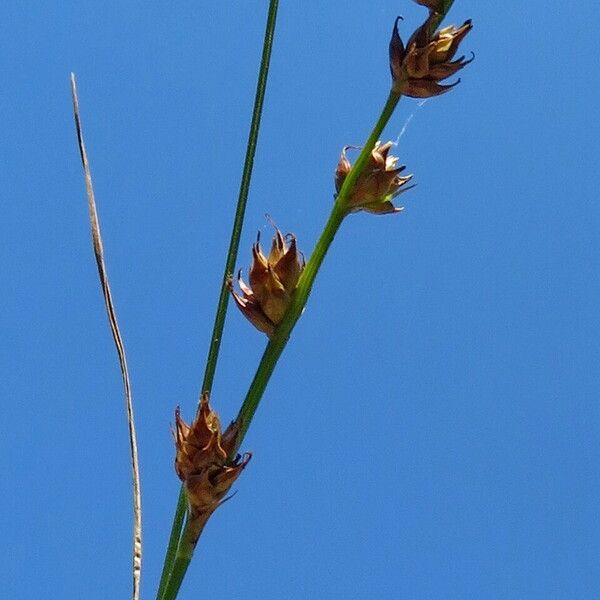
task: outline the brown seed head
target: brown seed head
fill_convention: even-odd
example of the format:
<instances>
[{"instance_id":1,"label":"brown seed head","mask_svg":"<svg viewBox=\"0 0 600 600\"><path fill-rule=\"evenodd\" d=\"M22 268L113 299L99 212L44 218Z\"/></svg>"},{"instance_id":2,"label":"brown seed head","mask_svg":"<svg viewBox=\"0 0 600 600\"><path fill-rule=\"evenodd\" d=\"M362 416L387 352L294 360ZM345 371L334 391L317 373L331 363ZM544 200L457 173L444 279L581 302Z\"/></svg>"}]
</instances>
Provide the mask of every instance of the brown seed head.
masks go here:
<instances>
[{"instance_id":1,"label":"brown seed head","mask_svg":"<svg viewBox=\"0 0 600 600\"><path fill-rule=\"evenodd\" d=\"M175 414L176 422L175 436L176 448L175 470L185 487L192 518L207 518L224 500L227 493L252 456L248 452L242 457L238 456L232 461L227 458L234 451L237 431L233 423L222 435L218 415L210 408L208 393L204 393L195 420L189 425L185 424L178 407Z\"/></svg>"},{"instance_id":2,"label":"brown seed head","mask_svg":"<svg viewBox=\"0 0 600 600\"><path fill-rule=\"evenodd\" d=\"M238 284L242 294L238 294L234 289L231 281L229 287L235 302L242 312L256 328L265 333L270 337L274 334L275 328L285 314L305 263L301 254L297 249L295 236L289 234L284 237L280 231L276 229L269 255L265 256L262 251L259 239L252 247L253 260L249 273L249 287L241 277L241 271L238 275Z\"/></svg>"},{"instance_id":3,"label":"brown seed head","mask_svg":"<svg viewBox=\"0 0 600 600\"><path fill-rule=\"evenodd\" d=\"M370 155L368 163L357 180L348 198L348 206L351 211L364 211L377 214L383 214L400 212L403 208L394 206L392 199L414 186L404 187L412 179L412 175L404 176L398 175L407 168L403 165L397 166L398 158L388 154L394 143L390 141L384 144L378 141ZM352 146L345 146L342 151L335 173L335 179L336 189L339 194L346 177L350 172L352 167L346 155L347 150Z\"/></svg>"},{"instance_id":4,"label":"brown seed head","mask_svg":"<svg viewBox=\"0 0 600 600\"><path fill-rule=\"evenodd\" d=\"M431 30L439 14L432 8L437 2L422 0L418 2L429 7L431 12L424 24L415 31L405 47L399 35L398 24L400 18L396 18L390 43L390 66L393 82L393 90L404 95L417 98L426 98L443 94L458 84L461 80L449 85L443 85L439 82L453 75L470 63L474 57L466 60L464 56L453 60L461 42L472 28L472 24L469 19L461 27L449 26L432 34Z\"/></svg>"}]
</instances>

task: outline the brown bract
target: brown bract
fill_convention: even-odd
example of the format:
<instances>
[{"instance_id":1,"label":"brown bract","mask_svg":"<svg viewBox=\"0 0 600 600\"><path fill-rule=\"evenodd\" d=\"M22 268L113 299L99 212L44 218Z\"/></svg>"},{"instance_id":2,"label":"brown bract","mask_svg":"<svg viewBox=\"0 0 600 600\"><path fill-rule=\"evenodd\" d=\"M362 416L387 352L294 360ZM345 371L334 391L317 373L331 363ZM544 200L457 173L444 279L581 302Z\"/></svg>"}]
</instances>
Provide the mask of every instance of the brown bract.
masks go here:
<instances>
[{"instance_id":1,"label":"brown bract","mask_svg":"<svg viewBox=\"0 0 600 600\"><path fill-rule=\"evenodd\" d=\"M394 143L390 141L384 144L377 142L369 157L368 163L357 179L347 199L347 206L352 211L363 211L378 214L384 214L400 212L403 207L395 207L392 201L395 197L415 186L404 187L412 179L412 175L402 176L398 175L407 168L403 165L397 166L399 158L388 154ZM346 156L347 150L352 146L345 146L342 151L335 173L335 181L337 193L341 190L343 183L353 167Z\"/></svg>"},{"instance_id":2,"label":"brown bract","mask_svg":"<svg viewBox=\"0 0 600 600\"><path fill-rule=\"evenodd\" d=\"M241 279L241 271L238 275L238 284L242 294L238 294L230 282L230 290L237 305L242 312L255 327L270 337L274 334L276 326L282 319L290 303L292 294L295 289L305 264L302 255L297 249L295 236L289 234L284 237L280 231L276 229L269 255L265 256L262 251L259 238L252 248L253 259L249 274L249 286Z\"/></svg>"},{"instance_id":3,"label":"brown bract","mask_svg":"<svg viewBox=\"0 0 600 600\"><path fill-rule=\"evenodd\" d=\"M233 423L222 435L218 416L210 407L208 393L204 393L195 420L189 425L185 424L178 407L175 414L176 422L175 436L176 448L175 470L184 484L190 508L191 519L207 519L210 515L224 500L227 493L250 459L252 454L247 453L242 457L238 456L232 461L227 457L235 451L237 429Z\"/></svg>"},{"instance_id":4,"label":"brown bract","mask_svg":"<svg viewBox=\"0 0 600 600\"><path fill-rule=\"evenodd\" d=\"M400 17L396 18L390 43L390 66L393 82L393 90L398 93L415 98L427 98L446 93L461 81L448 85L443 85L439 82L455 74L471 62L473 58L466 60L464 56L453 60L461 42L472 28L472 24L469 19L461 27L449 26L431 34L431 29L438 17L438 13L431 9L436 3L432 1L421 1L420 4L430 7L430 14L424 24L415 31L405 47L398 32L398 24Z\"/></svg>"}]
</instances>

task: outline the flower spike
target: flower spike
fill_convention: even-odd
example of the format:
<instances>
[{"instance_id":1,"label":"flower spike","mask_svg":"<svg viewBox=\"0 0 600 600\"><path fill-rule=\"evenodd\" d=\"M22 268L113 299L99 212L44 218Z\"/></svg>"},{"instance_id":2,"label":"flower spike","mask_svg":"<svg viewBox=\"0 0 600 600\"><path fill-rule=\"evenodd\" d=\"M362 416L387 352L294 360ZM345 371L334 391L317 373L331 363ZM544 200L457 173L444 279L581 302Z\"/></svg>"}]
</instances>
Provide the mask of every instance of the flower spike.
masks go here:
<instances>
[{"instance_id":1,"label":"flower spike","mask_svg":"<svg viewBox=\"0 0 600 600\"><path fill-rule=\"evenodd\" d=\"M199 522L206 522L214 510L227 499L226 495L251 458L251 454L247 453L241 458L238 454L232 461L228 456L234 452L237 432L236 424L231 424L226 431L222 433L218 417L209 404L209 395L206 391L202 396L200 405L195 419L190 425L186 424L177 407L175 415L176 421L174 434L176 447L175 469L185 488L190 511L190 519Z\"/></svg>"},{"instance_id":2,"label":"flower spike","mask_svg":"<svg viewBox=\"0 0 600 600\"><path fill-rule=\"evenodd\" d=\"M249 273L249 286L241 279L241 270L238 274L238 284L241 295L234 290L232 282L229 282L229 289L239 309L258 330L272 337L278 324L283 318L291 300L292 295L304 267L304 259L297 249L295 236L289 234L285 236L276 228L269 255L264 255L260 243L260 235L252 248L252 263Z\"/></svg>"},{"instance_id":3,"label":"flower spike","mask_svg":"<svg viewBox=\"0 0 600 600\"><path fill-rule=\"evenodd\" d=\"M412 175L399 176L406 169L404 165L397 166L398 158L388 154L394 143L390 141L384 144L378 141L371 153L366 167L357 180L347 199L347 206L351 212L362 211L377 214L399 213L403 208L394 206L392 199L415 186L405 186L412 179ZM345 146L342 151L335 173L336 190L339 193L346 178L352 168L351 164L346 155L347 151L352 146Z\"/></svg>"},{"instance_id":4,"label":"flower spike","mask_svg":"<svg viewBox=\"0 0 600 600\"><path fill-rule=\"evenodd\" d=\"M458 84L461 80L449 85L439 83L455 74L472 61L474 57L467 59L463 56L453 61L460 44L472 28L472 23L469 19L460 27L448 26L432 34L431 30L440 15L435 9L439 3L432 0L416 0L421 4L430 8L429 17L413 34L405 47L400 37L398 29L399 16L395 22L389 47L391 73L393 82L392 88L396 93L417 98L427 98L443 94Z\"/></svg>"}]
</instances>

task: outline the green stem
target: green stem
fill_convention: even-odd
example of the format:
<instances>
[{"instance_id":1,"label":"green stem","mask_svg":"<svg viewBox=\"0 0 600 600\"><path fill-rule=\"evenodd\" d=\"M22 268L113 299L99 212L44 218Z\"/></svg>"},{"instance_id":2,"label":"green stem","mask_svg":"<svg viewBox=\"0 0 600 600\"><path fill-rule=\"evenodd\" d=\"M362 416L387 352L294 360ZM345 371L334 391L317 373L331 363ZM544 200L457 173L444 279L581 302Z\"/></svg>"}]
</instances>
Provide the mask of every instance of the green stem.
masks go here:
<instances>
[{"instance_id":1,"label":"green stem","mask_svg":"<svg viewBox=\"0 0 600 600\"><path fill-rule=\"evenodd\" d=\"M265 95L278 8L279 0L270 0L263 46L263 49L253 111L237 205L225 267L213 330L202 387L202 392L211 390L217 363L229 298L227 283L235 267L239 246L255 155Z\"/></svg>"},{"instance_id":2,"label":"green stem","mask_svg":"<svg viewBox=\"0 0 600 600\"><path fill-rule=\"evenodd\" d=\"M289 339L290 334L301 314L308 300L314 281L329 247L347 212L347 200L358 178L366 166L370 154L396 107L401 96L392 90L387 99L380 116L362 150L345 180L328 221L306 266L299 281L291 304L286 314L266 348L237 418L240 428L236 449L240 446L251 422L275 367ZM445 0L443 12L437 21L435 27L444 19L454 0Z\"/></svg>"},{"instance_id":3,"label":"green stem","mask_svg":"<svg viewBox=\"0 0 600 600\"><path fill-rule=\"evenodd\" d=\"M330 245L347 213L340 203L336 202L328 221L307 264L299 281L290 306L286 314L266 348L242 406L236 420L240 428L236 444L237 449L240 445L246 433L278 360L288 342L291 331L299 318L310 294L316 276Z\"/></svg>"},{"instance_id":4,"label":"green stem","mask_svg":"<svg viewBox=\"0 0 600 600\"><path fill-rule=\"evenodd\" d=\"M201 391L211 391L217 364L229 298L227 283L236 263L246 206L260 127L274 37L279 0L270 0L263 44L263 48L245 159L234 220L221 286ZM187 507L183 485L180 491L156 599L170 598L166 593L167 584L179 556L178 548Z\"/></svg>"},{"instance_id":5,"label":"green stem","mask_svg":"<svg viewBox=\"0 0 600 600\"><path fill-rule=\"evenodd\" d=\"M438 18L433 21L431 27L431 34L433 34L447 14L452 6L454 0L444 0L442 14L440 14Z\"/></svg>"},{"instance_id":6,"label":"green stem","mask_svg":"<svg viewBox=\"0 0 600 600\"><path fill-rule=\"evenodd\" d=\"M197 541L207 521L208 517L200 522L193 522L188 519L179 543L176 555L168 582L163 593L163 598L173 600L176 598L190 563L192 558Z\"/></svg>"},{"instance_id":7,"label":"green stem","mask_svg":"<svg viewBox=\"0 0 600 600\"><path fill-rule=\"evenodd\" d=\"M236 420L241 428L236 443L236 450L231 454L235 455L248 429L267 384L282 353L289 339L290 334L301 314L311 292L314 281L330 246L343 220L348 213L347 200L354 183L366 165L369 155L398 103L400 96L391 92L373 130L344 183L337 198L329 218L311 256L304 269L287 312L267 346ZM162 596L157 600L174 600L192 558L197 539L190 532L191 521L187 521L183 531L169 580Z\"/></svg>"},{"instance_id":8,"label":"green stem","mask_svg":"<svg viewBox=\"0 0 600 600\"><path fill-rule=\"evenodd\" d=\"M157 599L162 598L168 581L171 576L175 561L177 550L179 543L187 509L187 499L184 487L181 485L175 513L163 566L161 577L157 594Z\"/></svg>"},{"instance_id":9,"label":"green stem","mask_svg":"<svg viewBox=\"0 0 600 600\"><path fill-rule=\"evenodd\" d=\"M368 139L343 184L327 222L311 256L304 269L287 312L267 346L237 418L240 429L236 445L238 449L253 418L267 384L296 324L308 300L316 277L328 250L343 220L348 213L347 201L356 181L366 165L372 150L400 100L400 95L391 91L379 118Z\"/></svg>"}]
</instances>

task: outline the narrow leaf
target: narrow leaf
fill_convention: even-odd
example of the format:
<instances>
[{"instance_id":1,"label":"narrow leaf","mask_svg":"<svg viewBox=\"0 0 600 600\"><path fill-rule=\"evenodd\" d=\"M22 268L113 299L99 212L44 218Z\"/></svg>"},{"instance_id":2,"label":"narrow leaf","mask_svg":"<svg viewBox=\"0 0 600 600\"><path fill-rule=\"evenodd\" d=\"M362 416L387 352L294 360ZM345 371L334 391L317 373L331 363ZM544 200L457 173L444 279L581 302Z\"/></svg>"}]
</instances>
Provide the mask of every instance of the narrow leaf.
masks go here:
<instances>
[{"instance_id":1,"label":"narrow leaf","mask_svg":"<svg viewBox=\"0 0 600 600\"><path fill-rule=\"evenodd\" d=\"M133 589L132 596L133 600L139 600L140 592L142 546L141 498L137 438L134 417L131 389L124 345L118 325L106 268L104 260L104 253L90 169L84 142L80 116L75 74L71 73L71 87L74 115L80 153L85 179L90 223L92 234L93 247L110 327L116 348L123 382L130 444L130 455L132 475L134 524L133 547Z\"/></svg>"}]
</instances>

